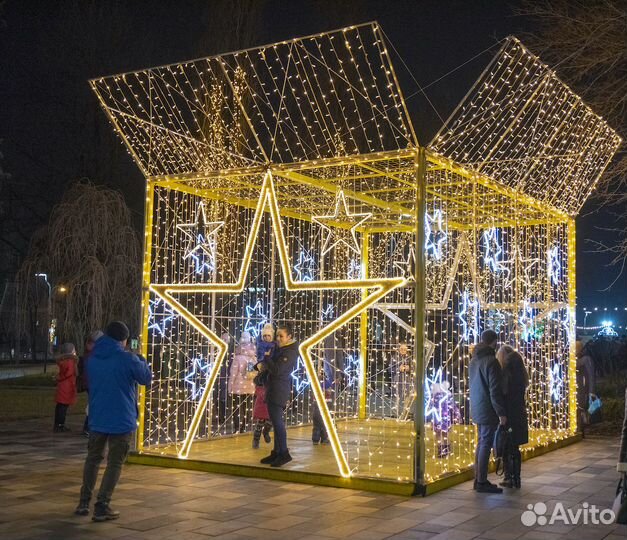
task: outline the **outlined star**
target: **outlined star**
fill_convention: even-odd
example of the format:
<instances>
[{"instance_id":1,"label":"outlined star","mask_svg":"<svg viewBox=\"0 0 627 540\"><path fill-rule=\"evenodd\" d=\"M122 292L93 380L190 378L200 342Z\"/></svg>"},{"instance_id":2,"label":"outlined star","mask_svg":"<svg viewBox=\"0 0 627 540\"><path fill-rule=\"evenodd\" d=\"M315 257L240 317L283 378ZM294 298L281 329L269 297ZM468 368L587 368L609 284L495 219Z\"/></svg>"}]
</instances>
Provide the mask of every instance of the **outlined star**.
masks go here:
<instances>
[{"instance_id":1,"label":"outlined star","mask_svg":"<svg viewBox=\"0 0 627 540\"><path fill-rule=\"evenodd\" d=\"M263 311L263 304L259 299L254 306L245 306L246 319L244 331L250 333L256 338L259 336L264 326L268 321ZM257 322L253 322L254 318Z\"/></svg>"},{"instance_id":2,"label":"outlined star","mask_svg":"<svg viewBox=\"0 0 627 540\"><path fill-rule=\"evenodd\" d=\"M202 394L204 390L204 386L197 384L197 379L202 376L207 377L208 372L212 369L212 362L205 362L202 356L193 359L192 367L192 371L187 374L184 378L184 381L192 387L190 388L191 400L197 400Z\"/></svg>"},{"instance_id":3,"label":"outlined star","mask_svg":"<svg viewBox=\"0 0 627 540\"><path fill-rule=\"evenodd\" d=\"M272 173L267 171L264 178L252 223L245 246L237 282L194 284L151 284L150 289L165 301L205 338L218 349L215 362L209 372L208 379L186 431L182 446L178 452L180 458L187 457L205 412L209 397L227 352L227 343L206 325L200 317L188 309L176 296L183 294L214 293L241 295L245 288L254 250L266 209L269 211L285 287L288 291L311 290L345 290L366 291L357 303L301 342L299 349L317 405L328 433L340 475L344 477L351 477L351 471L322 390L310 351L327 337L364 312L390 292L406 283L404 278L374 278L350 280L297 281L293 279L290 259L274 186Z\"/></svg>"},{"instance_id":4,"label":"outlined star","mask_svg":"<svg viewBox=\"0 0 627 540\"><path fill-rule=\"evenodd\" d=\"M194 262L196 272L202 272L205 268L211 271L215 270L216 264L217 231L224 225L224 221L207 222L206 213L204 203L202 201L198 203L196 210L196 217L194 222L177 225L177 229L181 230L189 240L189 247L183 257L185 259L191 258ZM204 260L204 256L208 257L208 262Z\"/></svg>"},{"instance_id":5,"label":"outlined star","mask_svg":"<svg viewBox=\"0 0 627 540\"><path fill-rule=\"evenodd\" d=\"M556 361L553 365L549 372L549 378L550 390L551 398L555 401L559 401L562 395L564 385L564 381L561 368L562 368L561 364Z\"/></svg>"},{"instance_id":6,"label":"outlined star","mask_svg":"<svg viewBox=\"0 0 627 540\"><path fill-rule=\"evenodd\" d=\"M547 273L549 277L551 282L554 286L558 284L561 278L561 264L559 254L559 246L557 244L547 250Z\"/></svg>"},{"instance_id":7,"label":"outlined star","mask_svg":"<svg viewBox=\"0 0 627 540\"><path fill-rule=\"evenodd\" d=\"M150 300L148 308L148 330L155 330L161 337L165 337L166 328L166 324L175 318L176 315L170 306L163 301L163 308L162 313L154 313L162 299L158 298L155 300ZM157 317L161 318L157 323Z\"/></svg>"},{"instance_id":8,"label":"outlined star","mask_svg":"<svg viewBox=\"0 0 627 540\"><path fill-rule=\"evenodd\" d=\"M470 293L468 289L465 289L462 295L462 306L458 315L462 326L462 337L466 342L470 342L471 334L473 338L473 343L477 343L479 336L479 301L477 298L471 299Z\"/></svg>"},{"instance_id":9,"label":"outlined star","mask_svg":"<svg viewBox=\"0 0 627 540\"><path fill-rule=\"evenodd\" d=\"M483 231L483 235L484 253L483 258L485 265L495 273L505 272L509 277L509 269L503 264L503 252L502 243L499 242L499 232L497 228L493 227Z\"/></svg>"},{"instance_id":10,"label":"outlined star","mask_svg":"<svg viewBox=\"0 0 627 540\"><path fill-rule=\"evenodd\" d=\"M442 407L448 400L451 394L449 390L444 386L442 379L443 375L442 371L442 367L439 367L432 378L427 376L426 375L424 384L425 414L425 421L432 417L434 421L441 422L442 420ZM441 390L442 396L437 402L433 399L432 388L436 385Z\"/></svg>"},{"instance_id":11,"label":"outlined star","mask_svg":"<svg viewBox=\"0 0 627 540\"><path fill-rule=\"evenodd\" d=\"M312 281L314 277L315 265L315 260L312 254L308 250L301 249L298 262L294 265L294 269L296 273L296 277L297 281Z\"/></svg>"},{"instance_id":12,"label":"outlined star","mask_svg":"<svg viewBox=\"0 0 627 540\"><path fill-rule=\"evenodd\" d=\"M367 220L372 217L372 213L350 213L348 208L343 190L339 189L336 196L335 209L333 215L313 216L312 220L320 225L325 229L327 233L324 240L321 253L324 255L339 244L343 244L356 253L360 255L360 247L356 235L356 229L360 226ZM338 224L350 225L350 228L338 227ZM333 242L330 239L335 238Z\"/></svg>"}]
</instances>

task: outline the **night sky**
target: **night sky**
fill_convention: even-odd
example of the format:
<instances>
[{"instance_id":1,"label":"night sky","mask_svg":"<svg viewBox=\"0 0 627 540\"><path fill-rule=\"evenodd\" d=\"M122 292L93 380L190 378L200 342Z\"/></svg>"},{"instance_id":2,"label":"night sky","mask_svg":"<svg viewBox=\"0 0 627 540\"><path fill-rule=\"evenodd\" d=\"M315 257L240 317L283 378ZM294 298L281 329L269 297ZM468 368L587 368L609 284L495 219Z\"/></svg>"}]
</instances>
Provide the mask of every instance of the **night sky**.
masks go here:
<instances>
[{"instance_id":1,"label":"night sky","mask_svg":"<svg viewBox=\"0 0 627 540\"><path fill-rule=\"evenodd\" d=\"M83 0L69 1L0 0L0 152L5 156L0 165L12 178L2 189L4 216L1 221L0 279L11 278L33 231L46 222L51 207L60 200L68 183L83 177L123 192L139 231L143 222L144 183L141 174L119 142L86 82L89 78L190 59L370 21L376 19L420 85L424 86L433 108L421 94L398 55L392 56L420 142L425 145L442 125L438 115L445 120L498 49L498 41L511 33L521 38L534 28L526 18L513 15L513 2L469 0L451 1L267 1L259 8L251 31L241 40L233 30L223 1L150 2L139 0L124 2ZM627 277L623 276L609 291L602 291L615 280L619 269L606 267L610 257L595 252L586 239L611 241L611 233L599 230L600 226L612 226L604 210L587 216L595 207L588 203L577 221L578 316L584 307L601 309L588 317L588 325L597 324L609 314L602 309L608 307L616 324L627 325Z\"/></svg>"}]
</instances>

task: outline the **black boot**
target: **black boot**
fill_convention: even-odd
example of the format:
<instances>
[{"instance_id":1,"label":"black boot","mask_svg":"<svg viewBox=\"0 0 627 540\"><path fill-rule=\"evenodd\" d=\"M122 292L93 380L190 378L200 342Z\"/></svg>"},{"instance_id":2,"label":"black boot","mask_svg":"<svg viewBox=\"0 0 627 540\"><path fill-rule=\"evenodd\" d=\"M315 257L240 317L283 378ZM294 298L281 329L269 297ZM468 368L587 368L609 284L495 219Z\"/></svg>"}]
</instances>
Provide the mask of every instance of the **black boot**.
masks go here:
<instances>
[{"instance_id":1,"label":"black boot","mask_svg":"<svg viewBox=\"0 0 627 540\"><path fill-rule=\"evenodd\" d=\"M513 487L520 489L521 487L521 458L520 454L513 458Z\"/></svg>"},{"instance_id":2,"label":"black boot","mask_svg":"<svg viewBox=\"0 0 627 540\"><path fill-rule=\"evenodd\" d=\"M253 437L252 448L257 449L259 448L261 435L262 433L262 424L258 422L258 423L255 424L253 433Z\"/></svg>"},{"instance_id":3,"label":"black boot","mask_svg":"<svg viewBox=\"0 0 627 540\"><path fill-rule=\"evenodd\" d=\"M285 464L293 460L292 459L292 458L288 451L278 454L274 461L273 460L271 464L270 463L271 467L280 467Z\"/></svg>"},{"instance_id":4,"label":"black boot","mask_svg":"<svg viewBox=\"0 0 627 540\"><path fill-rule=\"evenodd\" d=\"M270 455L263 458L260 461L261 464L268 464L272 463L276 459L279 454L273 450L272 450Z\"/></svg>"},{"instance_id":5,"label":"black boot","mask_svg":"<svg viewBox=\"0 0 627 540\"><path fill-rule=\"evenodd\" d=\"M503 481L499 485L506 488L510 488L514 487L513 476L513 456L509 456L504 459L504 474Z\"/></svg>"}]
</instances>

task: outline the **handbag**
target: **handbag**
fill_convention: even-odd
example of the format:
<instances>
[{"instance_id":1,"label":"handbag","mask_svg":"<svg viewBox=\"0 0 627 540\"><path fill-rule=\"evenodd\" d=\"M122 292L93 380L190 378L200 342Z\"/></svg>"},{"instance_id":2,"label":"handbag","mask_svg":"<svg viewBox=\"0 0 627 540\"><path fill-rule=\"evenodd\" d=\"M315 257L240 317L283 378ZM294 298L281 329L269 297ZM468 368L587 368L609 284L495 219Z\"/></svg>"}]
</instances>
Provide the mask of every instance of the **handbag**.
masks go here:
<instances>
[{"instance_id":1,"label":"handbag","mask_svg":"<svg viewBox=\"0 0 627 540\"><path fill-rule=\"evenodd\" d=\"M602 421L602 402L600 398L594 394L590 394L589 397L588 413L589 415L589 423L593 424L598 423Z\"/></svg>"},{"instance_id":2,"label":"handbag","mask_svg":"<svg viewBox=\"0 0 627 540\"><path fill-rule=\"evenodd\" d=\"M493 446L494 454L496 461L496 474L501 477L505 471L505 463L512 458L513 452L512 429L509 427L499 425L495 433Z\"/></svg>"},{"instance_id":3,"label":"handbag","mask_svg":"<svg viewBox=\"0 0 627 540\"><path fill-rule=\"evenodd\" d=\"M627 474L623 472L617 486L615 499L612 506L612 510L615 516L615 521L620 524L627 524Z\"/></svg>"}]
</instances>

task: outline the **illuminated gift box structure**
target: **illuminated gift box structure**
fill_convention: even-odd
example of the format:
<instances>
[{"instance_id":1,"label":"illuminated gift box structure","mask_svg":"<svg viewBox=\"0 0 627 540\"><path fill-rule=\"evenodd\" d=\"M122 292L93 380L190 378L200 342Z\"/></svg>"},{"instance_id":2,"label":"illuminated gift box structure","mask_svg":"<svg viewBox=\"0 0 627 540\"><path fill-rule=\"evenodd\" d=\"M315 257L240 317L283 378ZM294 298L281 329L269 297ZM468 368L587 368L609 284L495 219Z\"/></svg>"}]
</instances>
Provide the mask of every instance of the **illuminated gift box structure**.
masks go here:
<instances>
[{"instance_id":1,"label":"illuminated gift box structure","mask_svg":"<svg viewBox=\"0 0 627 540\"><path fill-rule=\"evenodd\" d=\"M528 453L573 439L576 421L574 353L575 257L574 218L621 141L613 131L514 38L510 37L427 149L418 145L380 26L373 23L247 50L93 80L92 87L147 181L142 347L154 374L152 387L142 390L136 461L395 492L435 489L466 476L474 461L475 429L469 418L467 369L473 345L488 326L521 352L530 371ZM256 337L266 322L292 324L302 353L293 377L293 398L287 407L288 441L294 461L278 471L258 464L267 451L252 448L251 398L230 393L227 365L237 342ZM329 433L330 445L311 445L311 422L317 406Z\"/></svg>"}]
</instances>

